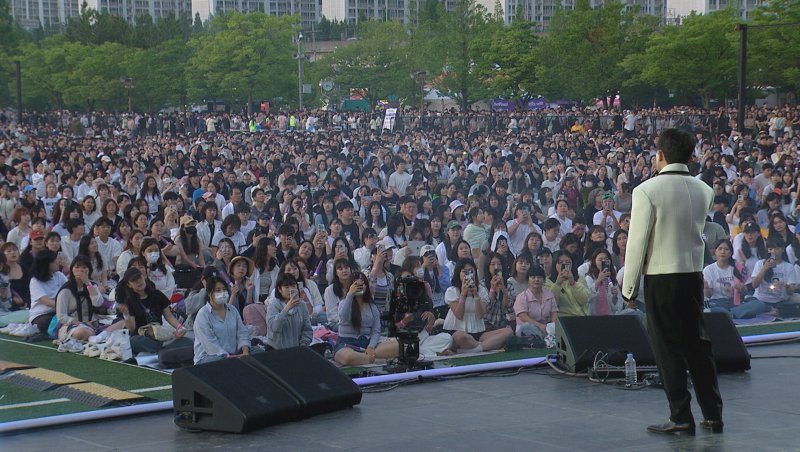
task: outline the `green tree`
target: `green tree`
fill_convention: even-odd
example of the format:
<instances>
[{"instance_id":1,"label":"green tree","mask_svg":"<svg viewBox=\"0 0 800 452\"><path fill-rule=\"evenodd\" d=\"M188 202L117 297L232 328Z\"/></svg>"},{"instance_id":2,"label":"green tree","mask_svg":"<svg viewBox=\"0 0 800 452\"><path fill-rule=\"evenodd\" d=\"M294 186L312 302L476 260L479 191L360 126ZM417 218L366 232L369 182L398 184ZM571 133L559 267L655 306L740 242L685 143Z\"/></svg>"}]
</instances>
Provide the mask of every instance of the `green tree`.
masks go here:
<instances>
[{"instance_id":1,"label":"green tree","mask_svg":"<svg viewBox=\"0 0 800 452\"><path fill-rule=\"evenodd\" d=\"M111 109L117 108L121 102L123 91L123 86L120 80L126 74L121 60L118 56L124 55L127 50L122 44L108 42L98 45L86 45L72 42L64 43L62 48L64 52L67 71L65 77L60 77L56 85L59 91L63 93L65 105L83 108L88 112L93 111L97 105Z\"/></svg>"},{"instance_id":2,"label":"green tree","mask_svg":"<svg viewBox=\"0 0 800 452\"><path fill-rule=\"evenodd\" d=\"M294 48L292 40L299 23L299 16L274 17L261 13L233 13L224 17L215 17L210 21L208 34L197 35L190 40L189 45L194 52L188 60L186 74L188 98L198 101L214 97L232 102L239 98L246 99L250 114L254 99L271 99L291 93L296 81L292 71L287 71L287 67L293 67L292 53Z\"/></svg>"},{"instance_id":3,"label":"green tree","mask_svg":"<svg viewBox=\"0 0 800 452\"><path fill-rule=\"evenodd\" d=\"M483 47L476 49L477 73L480 78L485 81L487 87L493 95L505 98L524 98L529 97L534 93L536 62L536 49L539 39L534 32L534 24L523 19L520 15L511 25L497 28L494 34L481 40Z\"/></svg>"},{"instance_id":4,"label":"green tree","mask_svg":"<svg viewBox=\"0 0 800 452\"><path fill-rule=\"evenodd\" d=\"M155 47L148 49L130 49L125 64L126 76L132 78L134 86L133 97L136 110L144 110L153 112L170 105L179 105L182 109L186 102L186 80L184 69L189 57L185 43L182 39L176 38L162 43Z\"/></svg>"},{"instance_id":5,"label":"green tree","mask_svg":"<svg viewBox=\"0 0 800 452\"><path fill-rule=\"evenodd\" d=\"M0 0L0 105L10 104L15 91L8 89L13 86L15 77L14 72L14 68L12 63L19 50L19 46L24 42L24 36L22 30L12 17L10 13L10 9L7 0Z\"/></svg>"},{"instance_id":6,"label":"green tree","mask_svg":"<svg viewBox=\"0 0 800 452\"><path fill-rule=\"evenodd\" d=\"M88 7L88 4L84 1L81 7L81 11L80 16L69 21L64 32L67 40L73 42L78 42L84 44L102 44L106 42L113 42L121 44L128 44L130 39L131 32L131 28L127 21L120 17L112 14L107 11L97 11Z\"/></svg>"},{"instance_id":7,"label":"green tree","mask_svg":"<svg viewBox=\"0 0 800 452\"><path fill-rule=\"evenodd\" d=\"M503 23L493 19L483 6L475 4L473 0L458 0L453 12L442 13L440 7L426 3L420 12L419 25L414 31L416 35L414 45L420 67L425 67L432 76L432 83L440 91L457 100L462 110L467 110L473 101L484 98L489 94L486 82L477 66L479 53L488 46L487 42Z\"/></svg>"},{"instance_id":8,"label":"green tree","mask_svg":"<svg viewBox=\"0 0 800 452\"><path fill-rule=\"evenodd\" d=\"M658 18L638 16L633 9L627 9L617 0L606 3L600 8L594 9L590 7L588 0L578 0L574 10L559 10L552 19L549 32L542 40L536 53L537 64L535 86L538 92L550 97L561 97L588 102L598 97L614 97L628 77L617 64L627 56L641 52L654 29Z\"/></svg>"},{"instance_id":9,"label":"green tree","mask_svg":"<svg viewBox=\"0 0 800 452\"><path fill-rule=\"evenodd\" d=\"M762 25L795 24L788 26L750 30L748 41L748 82L752 85L756 85L780 87L785 90L796 91L800 89L800 0L774 0L752 13L752 25Z\"/></svg>"},{"instance_id":10,"label":"green tree","mask_svg":"<svg viewBox=\"0 0 800 452\"><path fill-rule=\"evenodd\" d=\"M415 95L414 82L409 76L413 70L411 56L413 52L409 38L402 25L397 22L383 22L365 21L360 24L360 40L348 46L339 47L333 54L325 58L316 66L322 69L317 78L330 78L340 87L346 90L353 88L366 88L371 105L376 100L393 95L403 98Z\"/></svg>"},{"instance_id":11,"label":"green tree","mask_svg":"<svg viewBox=\"0 0 800 452\"><path fill-rule=\"evenodd\" d=\"M629 55L621 64L631 75L630 84L642 82L663 87L686 96L699 96L705 108L713 97L732 95L736 88L736 76L737 53L735 43L738 36L734 28L737 21L728 10L704 15L692 15L685 18L680 26L668 26L651 36L643 53Z\"/></svg>"}]
</instances>

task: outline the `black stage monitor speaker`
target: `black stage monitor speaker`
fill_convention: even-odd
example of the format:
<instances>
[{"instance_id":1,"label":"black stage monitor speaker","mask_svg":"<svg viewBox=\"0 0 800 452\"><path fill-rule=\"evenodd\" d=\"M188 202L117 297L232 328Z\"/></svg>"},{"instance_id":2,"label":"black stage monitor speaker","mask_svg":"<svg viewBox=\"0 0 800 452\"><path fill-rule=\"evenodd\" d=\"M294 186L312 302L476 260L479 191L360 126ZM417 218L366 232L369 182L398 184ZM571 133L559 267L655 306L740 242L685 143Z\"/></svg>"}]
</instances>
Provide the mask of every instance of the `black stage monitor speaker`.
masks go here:
<instances>
[{"instance_id":1,"label":"black stage monitor speaker","mask_svg":"<svg viewBox=\"0 0 800 452\"><path fill-rule=\"evenodd\" d=\"M303 417L308 417L349 407L360 403L362 396L360 388L348 377L332 364L323 358L315 351L307 347L297 347L288 349L278 350L252 355L246 358L251 365L270 376L273 382L281 386L301 404Z\"/></svg>"},{"instance_id":2,"label":"black stage monitor speaker","mask_svg":"<svg viewBox=\"0 0 800 452\"><path fill-rule=\"evenodd\" d=\"M558 318L556 329L556 348L559 362L570 372L581 372L592 366L597 352L603 352L608 355L604 359L607 365L618 366L623 366L628 352L633 353L638 366L655 366L655 358L647 335L639 319L634 316L621 315L617 316L600 316L582 317L566 316Z\"/></svg>"},{"instance_id":3,"label":"black stage monitor speaker","mask_svg":"<svg viewBox=\"0 0 800 452\"><path fill-rule=\"evenodd\" d=\"M737 330L730 317L727 313L719 312L708 312L704 314L705 329L711 341L714 358L718 372L743 372L750 369L750 356Z\"/></svg>"},{"instance_id":4,"label":"black stage monitor speaker","mask_svg":"<svg viewBox=\"0 0 800 452\"><path fill-rule=\"evenodd\" d=\"M178 369L174 372L172 376L175 423L182 428L241 433L288 421L297 420L318 414L353 406L360 403L362 393L356 384L333 365L307 347L298 347Z\"/></svg>"},{"instance_id":5,"label":"black stage monitor speaker","mask_svg":"<svg viewBox=\"0 0 800 452\"><path fill-rule=\"evenodd\" d=\"M240 359L229 359L175 370L172 375L175 422L178 426L191 429L240 433L249 431L300 417L300 403L290 394L264 374Z\"/></svg>"}]
</instances>

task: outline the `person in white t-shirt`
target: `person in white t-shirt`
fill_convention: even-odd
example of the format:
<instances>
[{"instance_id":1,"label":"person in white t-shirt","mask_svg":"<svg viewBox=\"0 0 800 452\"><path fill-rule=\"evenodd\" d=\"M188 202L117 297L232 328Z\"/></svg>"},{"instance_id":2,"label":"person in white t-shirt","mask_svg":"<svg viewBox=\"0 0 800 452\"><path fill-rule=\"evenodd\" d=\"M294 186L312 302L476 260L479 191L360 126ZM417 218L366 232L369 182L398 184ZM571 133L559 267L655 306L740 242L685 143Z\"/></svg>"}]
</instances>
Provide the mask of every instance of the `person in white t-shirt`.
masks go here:
<instances>
[{"instance_id":1,"label":"person in white t-shirt","mask_svg":"<svg viewBox=\"0 0 800 452\"><path fill-rule=\"evenodd\" d=\"M393 195L399 198L405 195L408 187L412 179L412 175L405 172L406 161L398 158L395 162L396 171L389 176L388 185L389 190L393 193Z\"/></svg>"},{"instance_id":2,"label":"person in white t-shirt","mask_svg":"<svg viewBox=\"0 0 800 452\"><path fill-rule=\"evenodd\" d=\"M31 307L29 313L30 323L37 326L42 334L46 334L51 321L55 313L56 298L58 291L67 280L66 276L58 270L57 254L46 249L37 253L32 268L32 276L30 283Z\"/></svg>"},{"instance_id":3,"label":"person in white t-shirt","mask_svg":"<svg viewBox=\"0 0 800 452\"><path fill-rule=\"evenodd\" d=\"M747 290L742 273L736 268L736 264L732 258L733 246L730 240L724 239L718 241L713 249L716 261L703 269L704 287L704 293L708 306L712 312L727 312L741 301L742 295L746 294Z\"/></svg>"},{"instance_id":4,"label":"person in white t-shirt","mask_svg":"<svg viewBox=\"0 0 800 452\"><path fill-rule=\"evenodd\" d=\"M769 313L776 316L780 315L780 309L790 303L790 297L797 289L798 278L795 267L788 262L784 261L785 243L783 239L777 236L773 236L767 239L767 247L770 257L758 261L752 272L752 284L755 289L754 295L741 305L734 307L731 311L734 318L751 318L764 313Z\"/></svg>"}]
</instances>

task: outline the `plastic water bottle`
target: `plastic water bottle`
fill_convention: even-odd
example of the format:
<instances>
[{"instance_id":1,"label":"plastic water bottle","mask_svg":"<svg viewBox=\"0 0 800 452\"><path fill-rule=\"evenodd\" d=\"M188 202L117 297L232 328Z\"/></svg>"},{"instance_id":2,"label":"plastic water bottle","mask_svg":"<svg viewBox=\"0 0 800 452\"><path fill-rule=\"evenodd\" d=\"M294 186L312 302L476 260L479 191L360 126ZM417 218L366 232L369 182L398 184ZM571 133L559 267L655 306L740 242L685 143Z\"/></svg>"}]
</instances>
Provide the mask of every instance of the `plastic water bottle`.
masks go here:
<instances>
[{"instance_id":1,"label":"plastic water bottle","mask_svg":"<svg viewBox=\"0 0 800 452\"><path fill-rule=\"evenodd\" d=\"M333 355L330 349L331 348L326 348L324 352L324 358L329 361L333 359Z\"/></svg>"},{"instance_id":2,"label":"plastic water bottle","mask_svg":"<svg viewBox=\"0 0 800 452\"><path fill-rule=\"evenodd\" d=\"M634 358L632 353L628 353L627 358L625 362L625 375L626 387L630 387L636 385L638 381L636 362Z\"/></svg>"}]
</instances>

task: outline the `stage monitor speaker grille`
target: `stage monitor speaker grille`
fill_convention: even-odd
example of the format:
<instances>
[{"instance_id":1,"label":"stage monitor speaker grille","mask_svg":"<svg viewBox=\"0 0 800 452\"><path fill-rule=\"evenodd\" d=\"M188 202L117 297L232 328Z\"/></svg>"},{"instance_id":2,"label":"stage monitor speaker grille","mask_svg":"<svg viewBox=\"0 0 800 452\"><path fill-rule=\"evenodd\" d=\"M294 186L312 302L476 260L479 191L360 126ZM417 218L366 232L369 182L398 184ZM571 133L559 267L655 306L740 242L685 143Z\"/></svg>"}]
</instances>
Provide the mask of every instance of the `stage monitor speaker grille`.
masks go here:
<instances>
[{"instance_id":1,"label":"stage monitor speaker grille","mask_svg":"<svg viewBox=\"0 0 800 452\"><path fill-rule=\"evenodd\" d=\"M602 352L608 354L604 359L606 364L614 366L623 366L628 352L633 353L638 366L655 366L655 359L648 337L640 320L636 316L622 315L616 316L593 316L589 317L567 316L559 317L556 329L556 345L559 362L569 372L575 373L582 372L592 366L597 353Z\"/></svg>"},{"instance_id":2,"label":"stage monitor speaker grille","mask_svg":"<svg viewBox=\"0 0 800 452\"><path fill-rule=\"evenodd\" d=\"M178 369L172 374L175 422L178 426L189 429L241 433L288 421L292 421L353 406L360 403L362 394L358 386L332 364L307 347L299 347L291 349L272 351L235 359L230 359Z\"/></svg>"}]
</instances>

